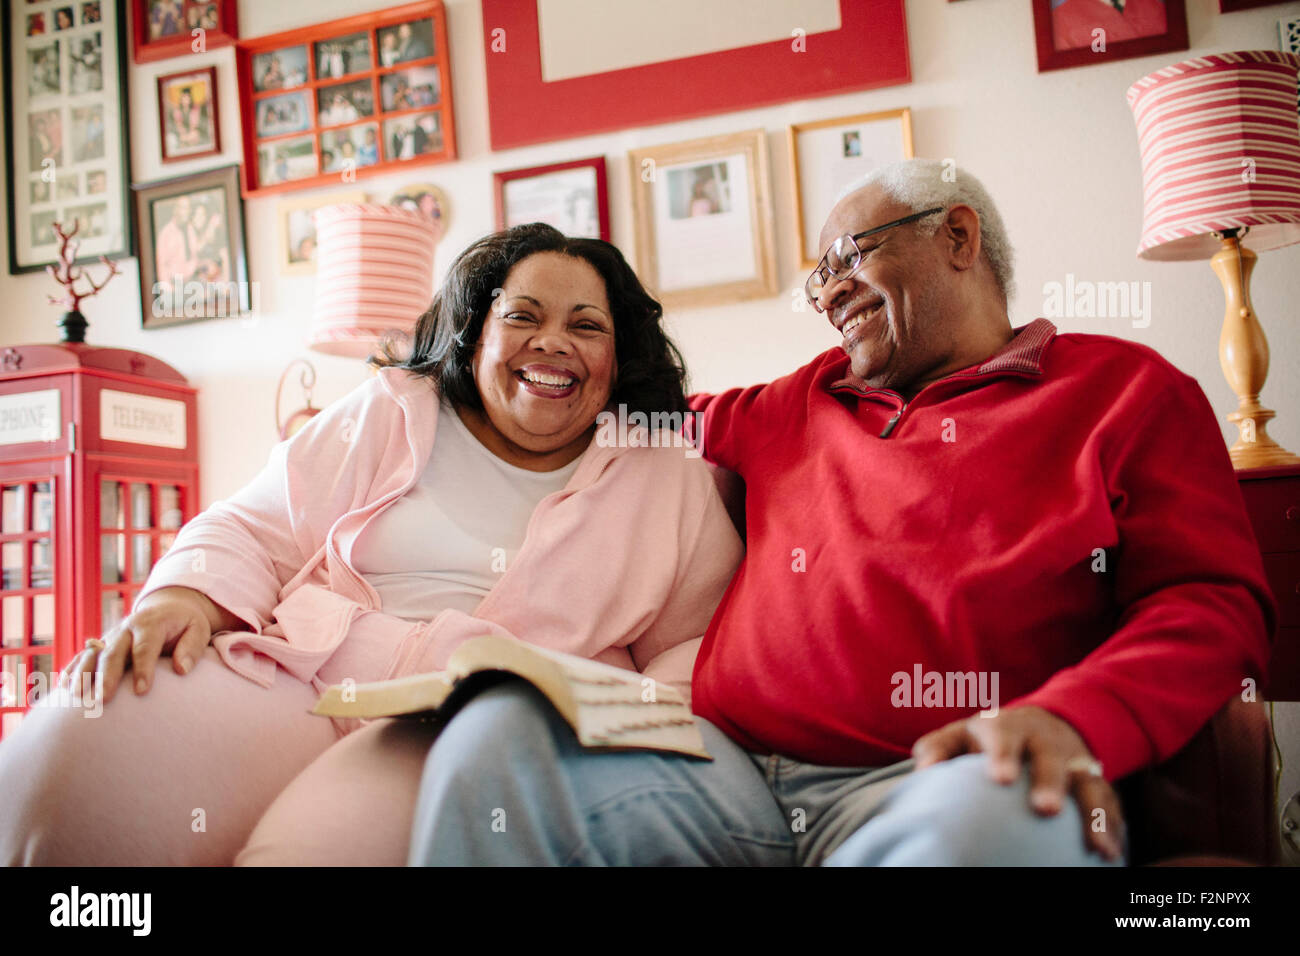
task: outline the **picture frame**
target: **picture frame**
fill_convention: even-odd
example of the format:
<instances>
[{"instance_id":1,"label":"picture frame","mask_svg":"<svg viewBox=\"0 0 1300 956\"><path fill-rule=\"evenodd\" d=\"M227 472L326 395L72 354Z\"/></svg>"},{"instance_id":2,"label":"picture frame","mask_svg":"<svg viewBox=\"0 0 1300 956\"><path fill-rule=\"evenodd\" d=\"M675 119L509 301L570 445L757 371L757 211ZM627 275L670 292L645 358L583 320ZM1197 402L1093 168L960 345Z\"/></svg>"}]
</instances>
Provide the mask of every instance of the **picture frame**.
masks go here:
<instances>
[{"instance_id":1,"label":"picture frame","mask_svg":"<svg viewBox=\"0 0 1300 956\"><path fill-rule=\"evenodd\" d=\"M314 214L316 210L325 206L341 203L365 204L368 200L365 191L350 192L281 199L277 208L277 217L279 221L278 249L279 272L285 275L311 274L317 271L314 252L316 237Z\"/></svg>"},{"instance_id":2,"label":"picture frame","mask_svg":"<svg viewBox=\"0 0 1300 956\"><path fill-rule=\"evenodd\" d=\"M634 150L628 156L632 175L638 274L665 306L689 307L773 296L778 293L773 234L773 213L765 132L759 129Z\"/></svg>"},{"instance_id":3,"label":"picture frame","mask_svg":"<svg viewBox=\"0 0 1300 956\"><path fill-rule=\"evenodd\" d=\"M456 158L455 129L445 14L442 0L422 1L238 42L236 56L244 152L242 192L247 197L342 183L414 165L447 161ZM267 110L278 111L269 124Z\"/></svg>"},{"instance_id":4,"label":"picture frame","mask_svg":"<svg viewBox=\"0 0 1300 956\"><path fill-rule=\"evenodd\" d=\"M628 46L618 4L519 2L515 0L482 0L490 141L494 151L509 148L910 82L906 16L903 0L772 0L750 5L742 23L731 17L703 16L696 0L660 0L655 6L656 29L635 44L642 58L633 64L616 59ZM543 20L564 13L569 20Z\"/></svg>"},{"instance_id":5,"label":"picture frame","mask_svg":"<svg viewBox=\"0 0 1300 956\"><path fill-rule=\"evenodd\" d=\"M231 45L238 38L237 0L131 0L133 19L133 61L138 64L212 50Z\"/></svg>"},{"instance_id":6,"label":"picture frame","mask_svg":"<svg viewBox=\"0 0 1300 956\"><path fill-rule=\"evenodd\" d=\"M143 318L142 323L146 330L209 319L238 317L251 311L243 211L238 165L233 164L189 175L133 186Z\"/></svg>"},{"instance_id":7,"label":"picture frame","mask_svg":"<svg viewBox=\"0 0 1300 956\"><path fill-rule=\"evenodd\" d=\"M1038 67L1038 73L1150 55L1175 52L1189 49L1185 0L1161 0L1166 10L1163 27L1153 21L1128 24L1123 21L1123 16L1101 0L1033 0L1033 15ZM1090 4L1096 4L1095 19ZM1093 49L1100 42L1104 49Z\"/></svg>"},{"instance_id":8,"label":"picture frame","mask_svg":"<svg viewBox=\"0 0 1300 956\"><path fill-rule=\"evenodd\" d=\"M606 164L604 155L572 161L494 172L495 220L498 231L527 222L543 222L553 226L567 236L611 240Z\"/></svg>"},{"instance_id":9,"label":"picture frame","mask_svg":"<svg viewBox=\"0 0 1300 956\"><path fill-rule=\"evenodd\" d=\"M219 109L215 67L211 67L163 75L157 78L160 140L162 162L175 162L195 159L220 153Z\"/></svg>"},{"instance_id":10,"label":"picture frame","mask_svg":"<svg viewBox=\"0 0 1300 956\"><path fill-rule=\"evenodd\" d=\"M401 188L388 199L387 204L423 214L433 220L438 230L438 240L445 234L451 222L451 207L445 192L437 186L429 183L414 183Z\"/></svg>"},{"instance_id":11,"label":"picture frame","mask_svg":"<svg viewBox=\"0 0 1300 956\"><path fill-rule=\"evenodd\" d=\"M94 0L38 5L12 0L0 3L0 40L3 44L4 106L8 148L5 158L8 192L6 207L10 274L38 271L58 261L60 244L50 228L56 220L69 229L77 219L78 263L131 255L133 237L128 182L126 87L126 29L124 0Z\"/></svg>"},{"instance_id":12,"label":"picture frame","mask_svg":"<svg viewBox=\"0 0 1300 956\"><path fill-rule=\"evenodd\" d=\"M787 132L795 216L795 260L801 269L813 270L821 259L822 252L818 247L818 235L841 189L855 179L886 163L913 157L911 110L907 107L790 125Z\"/></svg>"}]
</instances>

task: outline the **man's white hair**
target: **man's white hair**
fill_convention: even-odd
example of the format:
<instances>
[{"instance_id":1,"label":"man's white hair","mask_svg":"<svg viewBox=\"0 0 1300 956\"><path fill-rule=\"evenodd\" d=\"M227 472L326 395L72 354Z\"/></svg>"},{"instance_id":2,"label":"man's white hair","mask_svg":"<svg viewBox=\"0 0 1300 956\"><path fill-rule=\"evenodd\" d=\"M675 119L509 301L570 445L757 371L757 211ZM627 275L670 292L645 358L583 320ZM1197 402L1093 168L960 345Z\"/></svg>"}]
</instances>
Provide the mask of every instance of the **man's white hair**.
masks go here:
<instances>
[{"instance_id":1,"label":"man's white hair","mask_svg":"<svg viewBox=\"0 0 1300 956\"><path fill-rule=\"evenodd\" d=\"M992 199L979 180L950 162L917 158L898 161L878 168L845 187L836 199L837 203L848 195L868 186L879 186L887 196L916 212L939 206L947 209L958 204L968 205L976 211L979 220L982 250L987 259L999 288L1009 302L1014 293L1013 276L1013 251L1001 218ZM943 221L937 214L919 221L916 226L923 236L933 236Z\"/></svg>"}]
</instances>

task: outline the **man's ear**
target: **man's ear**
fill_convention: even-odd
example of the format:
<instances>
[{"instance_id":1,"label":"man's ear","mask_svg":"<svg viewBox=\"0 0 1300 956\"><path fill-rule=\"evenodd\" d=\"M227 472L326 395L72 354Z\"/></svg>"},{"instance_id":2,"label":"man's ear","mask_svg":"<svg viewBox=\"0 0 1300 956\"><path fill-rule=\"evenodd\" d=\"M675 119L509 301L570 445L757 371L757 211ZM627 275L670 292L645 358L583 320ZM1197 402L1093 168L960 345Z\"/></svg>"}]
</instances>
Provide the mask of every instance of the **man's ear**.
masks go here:
<instances>
[{"instance_id":1,"label":"man's ear","mask_svg":"<svg viewBox=\"0 0 1300 956\"><path fill-rule=\"evenodd\" d=\"M981 243L980 227L978 215L972 207L964 204L958 204L949 209L947 219L940 228L952 266L959 271L964 271L974 266L979 258Z\"/></svg>"}]
</instances>

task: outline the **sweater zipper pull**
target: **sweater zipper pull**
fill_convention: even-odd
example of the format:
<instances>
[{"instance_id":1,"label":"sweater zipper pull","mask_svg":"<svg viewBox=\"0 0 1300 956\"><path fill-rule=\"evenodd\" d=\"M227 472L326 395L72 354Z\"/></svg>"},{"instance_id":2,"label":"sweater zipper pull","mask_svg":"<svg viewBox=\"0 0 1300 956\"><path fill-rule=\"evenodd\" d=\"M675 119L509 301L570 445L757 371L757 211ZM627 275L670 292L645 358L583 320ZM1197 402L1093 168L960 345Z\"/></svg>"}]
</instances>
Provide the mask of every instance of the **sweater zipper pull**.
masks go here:
<instances>
[{"instance_id":1,"label":"sweater zipper pull","mask_svg":"<svg viewBox=\"0 0 1300 956\"><path fill-rule=\"evenodd\" d=\"M887 423L879 437L882 439L888 438L891 433L901 418L902 412L901 408Z\"/></svg>"}]
</instances>

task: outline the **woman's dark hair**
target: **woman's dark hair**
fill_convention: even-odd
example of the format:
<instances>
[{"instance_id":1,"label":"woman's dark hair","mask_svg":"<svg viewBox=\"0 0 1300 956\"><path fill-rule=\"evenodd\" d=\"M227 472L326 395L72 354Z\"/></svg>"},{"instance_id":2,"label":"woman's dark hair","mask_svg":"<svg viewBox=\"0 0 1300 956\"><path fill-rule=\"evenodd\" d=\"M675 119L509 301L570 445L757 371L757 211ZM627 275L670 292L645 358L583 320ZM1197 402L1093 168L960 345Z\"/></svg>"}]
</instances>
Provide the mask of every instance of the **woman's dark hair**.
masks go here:
<instances>
[{"instance_id":1,"label":"woman's dark hair","mask_svg":"<svg viewBox=\"0 0 1300 956\"><path fill-rule=\"evenodd\" d=\"M429 309L419 318L408 353L389 340L367 362L376 367L400 367L431 378L443 396L455 405L483 409L471 365L485 318L512 267L535 252L554 252L585 260L603 277L614 323L616 373L610 404L625 404L629 412L686 412L683 357L660 326L662 307L645 289L618 249L603 240L567 237L551 226L535 222L498 232L476 241L456 258Z\"/></svg>"}]
</instances>

